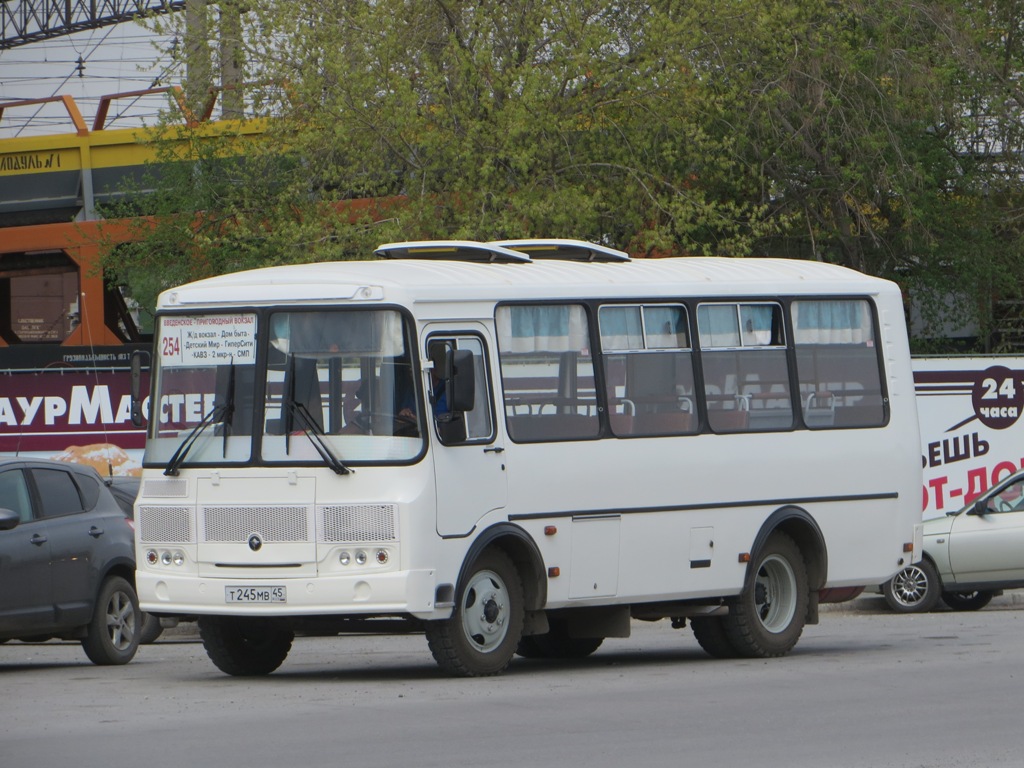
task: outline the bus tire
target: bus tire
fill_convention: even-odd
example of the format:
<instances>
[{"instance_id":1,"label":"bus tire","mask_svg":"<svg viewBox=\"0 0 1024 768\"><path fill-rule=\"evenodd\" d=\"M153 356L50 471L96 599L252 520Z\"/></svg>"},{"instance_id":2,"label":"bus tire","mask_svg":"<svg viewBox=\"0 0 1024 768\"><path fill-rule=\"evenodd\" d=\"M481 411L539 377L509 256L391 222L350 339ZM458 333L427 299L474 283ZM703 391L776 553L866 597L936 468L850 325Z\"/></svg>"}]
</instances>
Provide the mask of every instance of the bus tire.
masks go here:
<instances>
[{"instance_id":1,"label":"bus tire","mask_svg":"<svg viewBox=\"0 0 1024 768\"><path fill-rule=\"evenodd\" d=\"M492 548L484 551L468 570L464 583L460 585L455 609L450 619L426 622L425 630L430 649L435 660L444 671L454 676L465 677L497 675L507 668L521 640L524 622L524 593L520 576L511 559L502 551Z\"/></svg>"},{"instance_id":2,"label":"bus tire","mask_svg":"<svg viewBox=\"0 0 1024 768\"><path fill-rule=\"evenodd\" d=\"M549 619L549 633L522 637L517 648L517 654L525 658L570 659L581 659L593 654L603 643L604 637L586 637L578 638L570 635L567 622L556 619Z\"/></svg>"},{"instance_id":3,"label":"bus tire","mask_svg":"<svg viewBox=\"0 0 1024 768\"><path fill-rule=\"evenodd\" d=\"M712 657L723 659L736 658L739 654L727 635L723 622L723 616L707 616L703 617L692 617L689 622L694 635L702 649Z\"/></svg>"},{"instance_id":4,"label":"bus tire","mask_svg":"<svg viewBox=\"0 0 1024 768\"><path fill-rule=\"evenodd\" d=\"M260 619L205 616L198 619L198 627L204 647L209 657L222 672L234 676L258 676L270 674L281 665L289 653L294 636L293 632Z\"/></svg>"},{"instance_id":5,"label":"bus tire","mask_svg":"<svg viewBox=\"0 0 1024 768\"><path fill-rule=\"evenodd\" d=\"M94 613L81 642L87 656L95 665L124 665L133 659L137 651L141 634L142 615L134 588L127 580L118 576L112 576L103 582L94 609Z\"/></svg>"},{"instance_id":6,"label":"bus tire","mask_svg":"<svg viewBox=\"0 0 1024 768\"><path fill-rule=\"evenodd\" d=\"M739 656L755 658L765 658L785 655L793 648L801 635L806 619L809 595L806 567L800 551L791 537L776 530L767 539L748 569L744 587L740 595L730 602L728 614L721 618L726 635Z\"/></svg>"},{"instance_id":7,"label":"bus tire","mask_svg":"<svg viewBox=\"0 0 1024 768\"><path fill-rule=\"evenodd\" d=\"M146 645L154 643L163 633L163 627L159 618L151 614L143 612L141 616L140 644Z\"/></svg>"}]
</instances>

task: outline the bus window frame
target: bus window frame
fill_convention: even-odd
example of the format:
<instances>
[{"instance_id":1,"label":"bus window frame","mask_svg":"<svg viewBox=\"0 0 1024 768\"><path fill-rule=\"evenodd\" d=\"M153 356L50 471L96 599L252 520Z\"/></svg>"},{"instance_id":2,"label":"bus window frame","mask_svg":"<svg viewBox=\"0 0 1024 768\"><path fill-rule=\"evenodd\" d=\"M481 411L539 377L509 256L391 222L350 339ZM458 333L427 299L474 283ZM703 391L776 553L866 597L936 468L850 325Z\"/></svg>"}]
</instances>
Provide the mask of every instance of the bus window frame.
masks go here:
<instances>
[{"instance_id":1,"label":"bus window frame","mask_svg":"<svg viewBox=\"0 0 1024 768\"><path fill-rule=\"evenodd\" d=\"M697 393L697 372L695 358L693 312L686 299L657 297L646 300L599 301L594 303L594 314L598 319L596 332L599 355L598 366L601 373L604 402L599 404L599 410L605 414L602 437L621 439L679 437L701 434L707 419L702 418ZM622 357L628 366L630 359L658 355L674 355L680 353L686 353L691 377L691 392L677 398L677 403L680 407L679 413L689 413L693 422L692 428L685 431L677 428L663 431L617 431L613 419L613 406L607 380L607 357ZM642 347L605 350L601 319L604 309L635 308L639 310ZM649 339L657 335L647 329L645 309L674 308L681 310L685 324L686 346L648 346ZM685 399L689 410L681 407Z\"/></svg>"},{"instance_id":2,"label":"bus window frame","mask_svg":"<svg viewBox=\"0 0 1024 768\"><path fill-rule=\"evenodd\" d=\"M790 332L793 342L789 347L792 358L792 372L795 396L800 428L815 432L824 431L858 429L882 429L888 427L891 419L891 405L889 389L889 378L882 346L881 321L877 304L872 296L857 294L810 294L798 296L788 296L784 302L784 322L791 327ZM810 426L806 423L803 400L800 390L800 373L798 365L798 348L793 310L793 304L801 302L824 302L827 301L863 301L871 315L872 345L875 355L882 415L880 423L867 425L853 424L845 424L825 426Z\"/></svg>"},{"instance_id":3,"label":"bus window frame","mask_svg":"<svg viewBox=\"0 0 1024 768\"><path fill-rule=\"evenodd\" d=\"M237 305L229 308L182 307L158 312L154 318L154 344L158 343L161 317L256 313L257 345L253 391L253 423L261 426L252 429L250 458L246 462L230 463L231 468L258 467L306 466L318 467L324 464L321 459L269 461L262 457L264 435L267 379L270 342L269 324L271 315L277 312L313 312L322 311L337 312L396 311L401 319L404 339L411 352L413 371L420 369L421 362L416 341L416 321L410 309L400 304L386 303L351 306L332 304L312 304L283 302L272 306ZM342 455L338 457L349 467L408 466L421 462L426 454L428 441L425 430L421 430L419 451L407 459L375 460L350 459ZM155 373L157 364L154 356L150 366L149 389L150 412L146 426L147 442L153 438L152 403L156 402L157 377ZM184 466L200 469L224 466L223 460L215 461L186 461ZM424 401L421 377L413 375L413 385L418 403ZM165 462L148 460L144 454L142 464L144 469L159 469L165 467Z\"/></svg>"},{"instance_id":4,"label":"bus window frame","mask_svg":"<svg viewBox=\"0 0 1024 768\"><path fill-rule=\"evenodd\" d=\"M581 299L495 302L495 319L499 307L522 305L530 306L575 304L584 307L594 369L595 397L600 425L599 435L582 437L563 436L540 439L511 439L513 443L581 442L599 439L633 439L639 437L690 437L702 434L767 434L797 431L818 431L886 428L891 418L886 367L883 351L879 348L880 320L877 304L871 295L822 293L803 295L784 295L768 297L753 295L702 297L690 296L629 298L621 300ZM694 378L693 406L697 422L694 432L673 432L662 435L617 435L612 428L606 387L605 352L601 344L600 311L602 307L631 306L642 307L659 305L682 306L686 312L690 345L687 349L690 355ZM884 418L878 425L843 424L830 426L810 426L804 421L792 304L801 301L862 301L871 315L871 323ZM704 388L704 364L707 351L738 350L753 353L764 351L784 352L785 358L790 419L787 426L757 429L714 430L710 423L707 397ZM782 343L757 344L707 348L701 346L697 315L699 306L709 304L736 306L738 322L742 305L771 306L783 335ZM501 344L496 341L501 391L495 393L495 408L499 400L505 404L505 378L501 363Z\"/></svg>"},{"instance_id":5,"label":"bus window frame","mask_svg":"<svg viewBox=\"0 0 1024 768\"><path fill-rule=\"evenodd\" d=\"M475 397L474 410L480 405L479 400L482 395L486 399L490 431L487 436L457 440L447 439L433 410L433 395L425 386L430 374L419 377L425 401L424 417L429 419L433 426L433 435L443 446L484 445L492 445L498 438L496 399L496 394L491 366L491 356L487 340L481 332L474 330L453 328L432 330L425 338L423 343L422 360L429 360L428 354L432 343L442 342L448 344L455 343L450 349L460 349L458 343L460 339L474 339L480 346L481 360L479 366L474 363L474 367L477 372L475 379ZM478 374L483 371L483 380Z\"/></svg>"},{"instance_id":6,"label":"bus window frame","mask_svg":"<svg viewBox=\"0 0 1024 768\"><path fill-rule=\"evenodd\" d=\"M604 377L595 350L599 350L599 340L596 307L600 301L592 298L575 298L532 300L496 301L491 319L495 327L495 346L498 364L500 391L495 393L495 407L500 399L506 433L510 441L517 444L536 444L566 442L584 442L604 439L610 435L607 419L604 415L604 406L601 395L601 389L604 385ZM580 436L572 435L547 435L539 438L522 436L515 438L509 424L509 413L506 398L506 381L498 319L498 313L503 308L510 308L518 306L580 306L587 323L587 340L594 390L593 406L597 429L594 433Z\"/></svg>"}]
</instances>

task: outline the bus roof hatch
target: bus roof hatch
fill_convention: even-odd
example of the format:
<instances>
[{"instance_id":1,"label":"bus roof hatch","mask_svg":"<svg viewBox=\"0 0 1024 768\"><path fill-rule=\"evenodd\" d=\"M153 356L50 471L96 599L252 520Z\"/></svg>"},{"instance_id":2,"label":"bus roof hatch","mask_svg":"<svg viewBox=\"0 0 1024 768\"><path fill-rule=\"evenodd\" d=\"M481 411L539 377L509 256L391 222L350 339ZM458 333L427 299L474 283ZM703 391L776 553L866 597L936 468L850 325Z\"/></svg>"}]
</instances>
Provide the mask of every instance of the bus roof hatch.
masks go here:
<instances>
[{"instance_id":1,"label":"bus roof hatch","mask_svg":"<svg viewBox=\"0 0 1024 768\"><path fill-rule=\"evenodd\" d=\"M503 247L499 244L470 241L456 241L429 241L403 242L380 245L373 253L382 258L471 261L478 262L527 263L531 262L530 255Z\"/></svg>"},{"instance_id":2,"label":"bus roof hatch","mask_svg":"<svg viewBox=\"0 0 1024 768\"><path fill-rule=\"evenodd\" d=\"M596 262L625 262L631 260L627 253L608 247L580 240L566 239L520 239L491 242L490 245L498 246L527 254L533 259L551 259Z\"/></svg>"}]
</instances>

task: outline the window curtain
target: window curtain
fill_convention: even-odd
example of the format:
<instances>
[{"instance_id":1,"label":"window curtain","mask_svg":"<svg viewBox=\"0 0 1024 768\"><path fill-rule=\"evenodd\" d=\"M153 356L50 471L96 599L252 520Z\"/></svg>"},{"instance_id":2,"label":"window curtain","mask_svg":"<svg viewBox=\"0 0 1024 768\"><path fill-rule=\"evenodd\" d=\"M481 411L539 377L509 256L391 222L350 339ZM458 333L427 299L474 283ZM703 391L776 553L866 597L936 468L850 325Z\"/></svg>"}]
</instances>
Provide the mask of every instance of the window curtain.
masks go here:
<instances>
[{"instance_id":1,"label":"window curtain","mask_svg":"<svg viewBox=\"0 0 1024 768\"><path fill-rule=\"evenodd\" d=\"M793 315L795 331L795 340L797 344L864 344L873 342L873 334L871 324L871 315L863 300L829 300L827 301L798 301L793 304Z\"/></svg>"},{"instance_id":2,"label":"window curtain","mask_svg":"<svg viewBox=\"0 0 1024 768\"><path fill-rule=\"evenodd\" d=\"M600 309L599 320L602 343L602 349L606 351L622 351L643 349L643 331L639 306L625 306L613 307L607 306Z\"/></svg>"},{"instance_id":3,"label":"window curtain","mask_svg":"<svg viewBox=\"0 0 1024 768\"><path fill-rule=\"evenodd\" d=\"M347 311L343 312L294 312L273 314L271 322L271 344L275 349L301 357L320 358L346 354L378 355L388 357L398 356L406 352L400 315L393 311Z\"/></svg>"},{"instance_id":4,"label":"window curtain","mask_svg":"<svg viewBox=\"0 0 1024 768\"><path fill-rule=\"evenodd\" d=\"M512 305L499 307L496 313L496 323L500 350L505 353L558 352L579 351L589 348L589 341L586 315L582 305Z\"/></svg>"},{"instance_id":5,"label":"window curtain","mask_svg":"<svg viewBox=\"0 0 1024 768\"><path fill-rule=\"evenodd\" d=\"M698 329L701 346L707 348L736 347L740 346L740 338L737 313L735 304L727 305L699 305L698 310Z\"/></svg>"}]
</instances>

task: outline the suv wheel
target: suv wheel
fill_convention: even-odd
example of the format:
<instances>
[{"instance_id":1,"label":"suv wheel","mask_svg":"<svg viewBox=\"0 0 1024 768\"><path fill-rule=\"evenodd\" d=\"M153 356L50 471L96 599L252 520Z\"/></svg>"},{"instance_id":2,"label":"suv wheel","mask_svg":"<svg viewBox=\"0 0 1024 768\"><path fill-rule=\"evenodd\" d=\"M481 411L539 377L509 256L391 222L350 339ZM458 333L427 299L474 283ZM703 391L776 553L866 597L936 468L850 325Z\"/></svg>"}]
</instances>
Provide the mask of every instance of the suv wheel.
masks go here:
<instances>
[{"instance_id":1,"label":"suv wheel","mask_svg":"<svg viewBox=\"0 0 1024 768\"><path fill-rule=\"evenodd\" d=\"M139 644L142 619L135 590L126 579L113 575L102 583L93 617L87 628L87 636L81 641L86 654L92 662L98 665L120 665L128 663L135 655Z\"/></svg>"}]
</instances>

